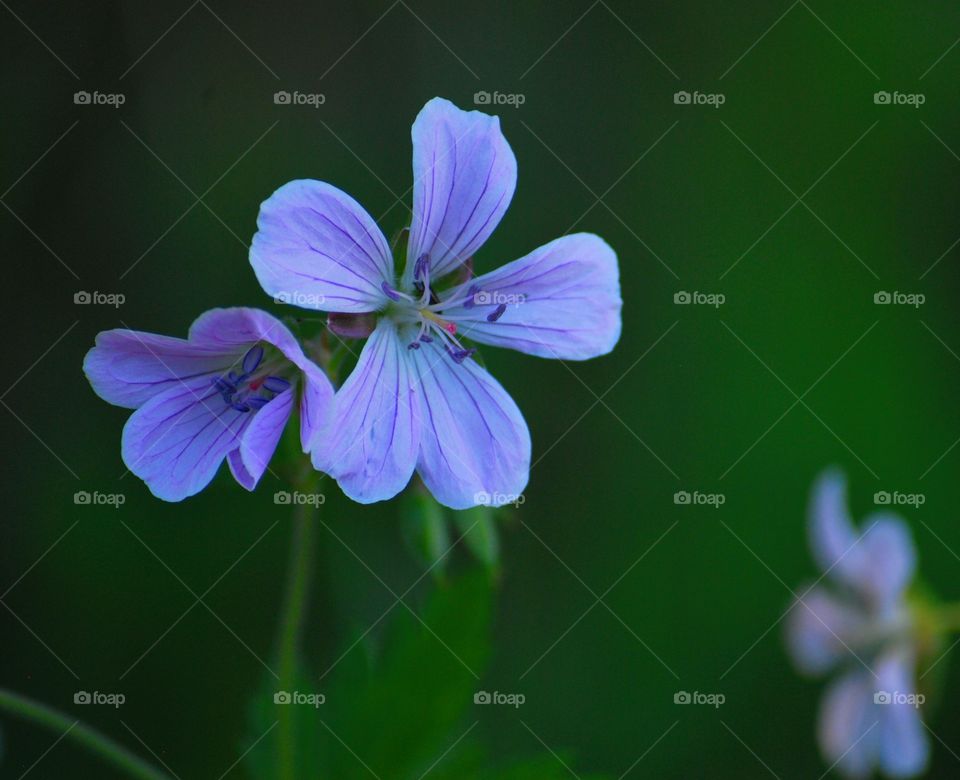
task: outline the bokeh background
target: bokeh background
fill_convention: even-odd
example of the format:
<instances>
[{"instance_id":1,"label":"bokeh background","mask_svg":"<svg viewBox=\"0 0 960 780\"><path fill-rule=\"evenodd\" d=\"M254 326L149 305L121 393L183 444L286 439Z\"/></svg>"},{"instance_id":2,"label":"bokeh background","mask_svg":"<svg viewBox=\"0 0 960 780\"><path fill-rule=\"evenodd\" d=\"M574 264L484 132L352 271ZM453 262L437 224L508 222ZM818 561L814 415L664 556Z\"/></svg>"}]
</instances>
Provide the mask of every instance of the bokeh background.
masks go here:
<instances>
[{"instance_id":1,"label":"bokeh background","mask_svg":"<svg viewBox=\"0 0 960 780\"><path fill-rule=\"evenodd\" d=\"M816 574L805 545L804 514L810 484L829 463L847 471L856 516L871 510L876 490L924 494L925 504L904 510L917 542L923 579L944 599L960 599L960 446L960 276L960 103L960 8L945 0L877 2L423 2L7 2L0 9L3 62L0 227L5 273L5 369L0 416L6 454L0 553L2 684L87 721L182 778L255 777L257 757L269 766L272 737L256 730L255 704L271 658L287 559L290 512L272 501L284 484L270 476L249 496L223 471L207 491L179 505L163 505L123 468L118 445L126 413L95 398L80 368L98 330L122 326L183 336L194 316L216 305L254 305L280 312L257 286L245 254L260 202L290 178L322 178L353 194L391 233L406 224L410 199L410 124L425 100L440 94L469 109L477 91L523 96L523 104L494 107L520 164L517 194L501 226L476 259L483 271L574 229L600 233L619 253L625 304L623 338L612 356L572 366L484 348L486 363L518 401L532 430L535 462L523 507L500 516L501 562L484 586L461 546L442 582L426 577L403 600L431 623L428 631L395 601L425 569L404 541L397 502L361 508L327 482L305 645L314 688L329 694L315 740L339 777L410 776L473 776L444 764L475 744L485 767L528 759L542 762L522 777L638 777L819 777L825 770L813 738L820 683L798 678L784 656L780 619L795 587ZM3 716L1 777L120 777L66 739L44 755L58 736ZM946 696L928 725L935 734L929 777L955 777L960 764L959 669L951 652L940 663ZM73 705L76 690L125 693L122 709ZM74 505L78 490L125 494L120 510ZM521 708L472 705L477 689L524 694ZM724 694L719 709L673 704L678 690ZM722 507L676 505L679 490L723 494ZM274 104L278 89L325 96L320 107ZM76 305L77 291L124 294L123 306ZM78 90L124 95L123 106L74 104ZM874 304L878 291L923 294L921 306ZM681 291L725 295L720 307L673 303ZM877 91L923 96L923 106L875 104ZM724 96L721 106L676 104L677 91ZM392 605L394 609L322 682L318 678ZM365 664L371 656L393 670L359 683ZM367 702L337 716L333 692Z\"/></svg>"}]
</instances>

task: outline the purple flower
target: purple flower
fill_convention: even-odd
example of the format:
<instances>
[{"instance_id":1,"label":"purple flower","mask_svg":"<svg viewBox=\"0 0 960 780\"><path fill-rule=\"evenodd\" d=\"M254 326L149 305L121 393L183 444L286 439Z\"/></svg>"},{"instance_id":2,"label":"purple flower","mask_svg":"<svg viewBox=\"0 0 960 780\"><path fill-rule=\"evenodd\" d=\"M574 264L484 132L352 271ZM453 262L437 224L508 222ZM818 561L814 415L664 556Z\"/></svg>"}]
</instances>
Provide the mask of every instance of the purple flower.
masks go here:
<instances>
[{"instance_id":1,"label":"purple flower","mask_svg":"<svg viewBox=\"0 0 960 780\"><path fill-rule=\"evenodd\" d=\"M268 466L293 407L299 379L304 378L300 400L301 440L304 450L329 409L334 391L326 375L305 356L295 338L281 322L265 312L245 307L209 310L192 323L187 340L124 329L101 332L84 360L84 370L96 394L112 404L136 410L123 428L122 457L130 471L144 480L155 497L177 502L202 490L212 479L225 457L237 482L252 491Z\"/></svg>"},{"instance_id":2,"label":"purple flower","mask_svg":"<svg viewBox=\"0 0 960 780\"><path fill-rule=\"evenodd\" d=\"M864 532L858 534L847 512L844 478L833 470L821 476L814 487L809 518L810 545L823 576L801 595L790 611L787 626L787 646L799 671L816 676L842 666L840 673L824 694L819 715L818 740L826 761L850 778L865 778L878 769L891 778L910 777L922 773L928 760L929 748L919 708L924 698L916 693L915 674L917 643L913 616L906 601L906 590L914 574L915 552L908 528L898 516L885 512L876 513L866 519ZM818 583L826 578L830 587Z\"/></svg>"},{"instance_id":3,"label":"purple flower","mask_svg":"<svg viewBox=\"0 0 960 780\"><path fill-rule=\"evenodd\" d=\"M327 427L310 444L314 466L334 477L348 496L363 503L389 499L405 487L415 468L438 501L457 510L482 503L499 505L516 499L528 481L531 446L527 425L509 394L476 362L462 338L551 358L582 360L608 353L618 341L621 328L618 268L615 252L598 236L582 233L562 237L488 274L469 279L470 260L494 230L508 207L516 185L516 161L495 117L461 110L437 97L426 104L413 125L413 210L404 271L398 276L389 245L371 216L351 197L328 184L310 180L293 181L280 188L262 205L249 257L262 287L271 295L303 307L348 314L376 313L376 324L359 357L357 367L337 393Z\"/></svg>"}]
</instances>

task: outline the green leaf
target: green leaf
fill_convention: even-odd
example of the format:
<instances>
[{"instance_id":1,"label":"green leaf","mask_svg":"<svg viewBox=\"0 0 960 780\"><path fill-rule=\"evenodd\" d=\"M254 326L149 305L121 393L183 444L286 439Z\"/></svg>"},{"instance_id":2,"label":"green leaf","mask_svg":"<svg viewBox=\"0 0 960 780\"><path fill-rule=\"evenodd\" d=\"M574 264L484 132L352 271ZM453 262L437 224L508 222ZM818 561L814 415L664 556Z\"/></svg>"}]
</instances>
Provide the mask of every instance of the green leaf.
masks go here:
<instances>
[{"instance_id":1,"label":"green leaf","mask_svg":"<svg viewBox=\"0 0 960 780\"><path fill-rule=\"evenodd\" d=\"M476 569L435 588L417 618L401 604L395 607L389 629L378 644L386 650L371 662L356 646L339 664L331 682L324 718L337 739L327 732L320 735L329 745L326 772L320 777L347 780L371 776L351 750L379 776L393 778L420 777L470 725L463 719L480 684L475 676L482 672L488 653L492 593L489 576Z\"/></svg>"},{"instance_id":2,"label":"green leaf","mask_svg":"<svg viewBox=\"0 0 960 780\"><path fill-rule=\"evenodd\" d=\"M425 567L430 568L435 579L441 579L446 569L447 557L451 544L445 517L445 510L425 491L412 489L405 492L401 499L400 511L401 515L401 530L409 547Z\"/></svg>"},{"instance_id":3,"label":"green leaf","mask_svg":"<svg viewBox=\"0 0 960 780\"><path fill-rule=\"evenodd\" d=\"M454 512L454 521L459 531L464 536L463 541L475 558L489 568L494 568L499 564L500 545L494 510L486 506L478 506L467 510Z\"/></svg>"},{"instance_id":4,"label":"green leaf","mask_svg":"<svg viewBox=\"0 0 960 780\"><path fill-rule=\"evenodd\" d=\"M568 755L560 754L560 758L550 754L545 754L538 757L520 760L515 763L493 769L489 769L476 775L474 780L568 780L573 776L567 767L573 767L572 759ZM602 780L601 776L593 775L589 776L578 774L580 780Z\"/></svg>"},{"instance_id":5,"label":"green leaf","mask_svg":"<svg viewBox=\"0 0 960 780\"><path fill-rule=\"evenodd\" d=\"M257 692L250 703L248 712L249 732L241 748L245 752L260 739L258 744L244 756L244 760L249 776L255 780L279 780L280 774L278 735L281 730L277 725L282 718L290 718L298 777L322 778L321 740L317 737L323 732L322 721L325 704L314 705L300 699L299 703L293 701L295 692L307 697L319 693L316 679L299 662L288 690L282 690L273 675L265 672ZM289 694L290 702L284 703L287 697L282 694Z\"/></svg>"}]
</instances>

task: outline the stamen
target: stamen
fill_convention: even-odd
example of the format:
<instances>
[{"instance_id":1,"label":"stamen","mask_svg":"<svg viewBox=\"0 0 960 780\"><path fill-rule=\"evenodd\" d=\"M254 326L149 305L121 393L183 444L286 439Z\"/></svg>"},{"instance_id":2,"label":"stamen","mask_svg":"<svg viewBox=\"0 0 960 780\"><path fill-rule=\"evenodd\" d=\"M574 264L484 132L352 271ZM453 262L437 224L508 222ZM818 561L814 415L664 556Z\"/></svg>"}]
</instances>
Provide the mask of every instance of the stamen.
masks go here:
<instances>
[{"instance_id":1,"label":"stamen","mask_svg":"<svg viewBox=\"0 0 960 780\"><path fill-rule=\"evenodd\" d=\"M430 259L428 254L424 253L415 261L413 277L415 281L421 281L426 282L428 276Z\"/></svg>"},{"instance_id":2,"label":"stamen","mask_svg":"<svg viewBox=\"0 0 960 780\"><path fill-rule=\"evenodd\" d=\"M475 297L480 288L476 284L471 284L467 292L467 296L462 304L464 308L471 309L476 303Z\"/></svg>"},{"instance_id":3,"label":"stamen","mask_svg":"<svg viewBox=\"0 0 960 780\"><path fill-rule=\"evenodd\" d=\"M505 311L507 307L505 303L500 303L497 307L494 312L488 314L486 318L488 322L492 323L498 321Z\"/></svg>"},{"instance_id":4,"label":"stamen","mask_svg":"<svg viewBox=\"0 0 960 780\"><path fill-rule=\"evenodd\" d=\"M385 280L381 284L381 289L391 300L396 301L400 301L402 298L401 294L389 286Z\"/></svg>"},{"instance_id":5,"label":"stamen","mask_svg":"<svg viewBox=\"0 0 960 780\"><path fill-rule=\"evenodd\" d=\"M447 345L447 351L457 364L462 364L464 360L474 354L477 350L475 348L463 349L465 348L458 349L454 349Z\"/></svg>"},{"instance_id":6,"label":"stamen","mask_svg":"<svg viewBox=\"0 0 960 780\"><path fill-rule=\"evenodd\" d=\"M246 413L261 409L278 394L292 387L289 379L269 373L289 365L285 359L279 359L263 364L264 348L258 344L247 351L241 362L243 373L239 374L232 370L211 380L211 384L222 397L225 404L237 412ZM254 374L259 368L259 376Z\"/></svg>"},{"instance_id":7,"label":"stamen","mask_svg":"<svg viewBox=\"0 0 960 780\"><path fill-rule=\"evenodd\" d=\"M282 393L290 387L290 382L284 378L273 376L267 376L262 383L264 389L274 393Z\"/></svg>"},{"instance_id":8,"label":"stamen","mask_svg":"<svg viewBox=\"0 0 960 780\"><path fill-rule=\"evenodd\" d=\"M421 310L421 315L434 323L452 336L456 334L457 330L456 324L448 321L441 318L431 311L427 310Z\"/></svg>"},{"instance_id":9,"label":"stamen","mask_svg":"<svg viewBox=\"0 0 960 780\"><path fill-rule=\"evenodd\" d=\"M262 360L264 353L263 347L258 344L247 351L242 361L242 367L244 375L248 375L254 372Z\"/></svg>"}]
</instances>

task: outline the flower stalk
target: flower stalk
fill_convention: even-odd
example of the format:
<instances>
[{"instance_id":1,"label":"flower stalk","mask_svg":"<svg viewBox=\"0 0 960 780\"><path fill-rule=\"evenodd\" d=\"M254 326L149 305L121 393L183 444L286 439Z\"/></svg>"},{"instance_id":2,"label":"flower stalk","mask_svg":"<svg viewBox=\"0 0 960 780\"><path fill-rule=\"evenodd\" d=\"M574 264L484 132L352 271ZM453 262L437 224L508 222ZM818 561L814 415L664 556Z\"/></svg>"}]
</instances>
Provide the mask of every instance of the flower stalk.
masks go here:
<instances>
[{"instance_id":1,"label":"flower stalk","mask_svg":"<svg viewBox=\"0 0 960 780\"><path fill-rule=\"evenodd\" d=\"M300 644L306 613L316 540L316 519L312 514L319 509L310 503L297 503L293 511L290 554L286 585L277 638L278 684L281 690L288 691L296 688L300 655ZM297 748L294 706L283 706L278 714L278 773L281 780L297 780ZM321 476L305 463L296 484L303 493L316 493Z\"/></svg>"},{"instance_id":2,"label":"flower stalk","mask_svg":"<svg viewBox=\"0 0 960 780\"><path fill-rule=\"evenodd\" d=\"M169 776L139 758L126 748L87 725L46 705L5 689L0 689L0 709L14 716L41 726L72 740L126 773L131 777L143 780L169 780Z\"/></svg>"}]
</instances>

